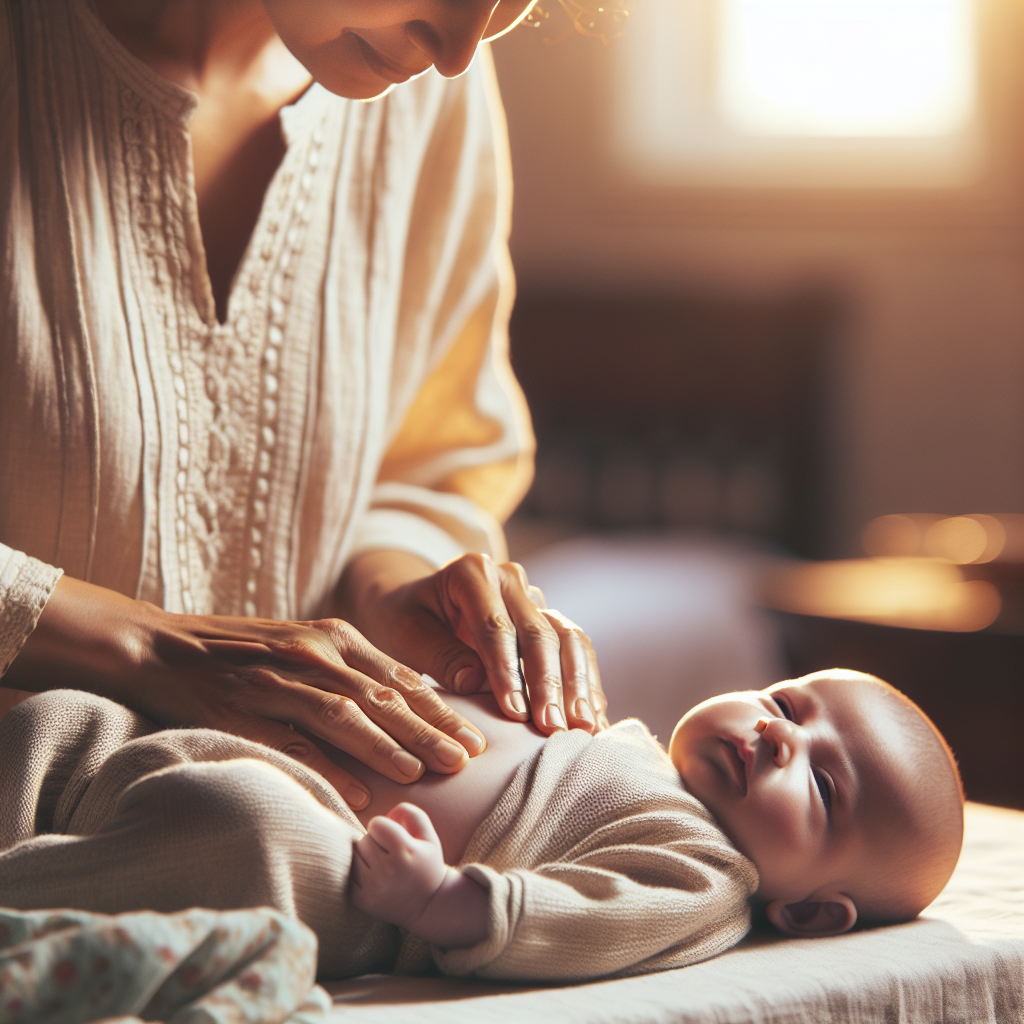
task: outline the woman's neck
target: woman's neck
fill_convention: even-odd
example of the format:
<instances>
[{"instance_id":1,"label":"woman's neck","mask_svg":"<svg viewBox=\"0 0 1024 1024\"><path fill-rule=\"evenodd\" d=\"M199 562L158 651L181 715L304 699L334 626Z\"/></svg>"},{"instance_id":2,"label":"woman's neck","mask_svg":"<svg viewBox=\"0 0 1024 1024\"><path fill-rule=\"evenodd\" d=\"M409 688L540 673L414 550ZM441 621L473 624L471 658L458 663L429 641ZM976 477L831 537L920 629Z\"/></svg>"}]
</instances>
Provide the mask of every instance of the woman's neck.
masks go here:
<instances>
[{"instance_id":1,"label":"woman's neck","mask_svg":"<svg viewBox=\"0 0 1024 1024\"><path fill-rule=\"evenodd\" d=\"M255 70L283 46L260 0L94 0L99 17L116 38L132 53L164 77L201 95L209 90L213 79L244 79L252 76Z\"/></svg>"},{"instance_id":2,"label":"woman's neck","mask_svg":"<svg viewBox=\"0 0 1024 1024\"><path fill-rule=\"evenodd\" d=\"M199 101L188 127L192 146L193 180L211 287L220 321L226 318L230 286L258 218L265 192L286 151L277 112L307 90L312 80L310 73L287 49L278 36L260 0L95 0L99 17L125 48L160 76L196 94Z\"/></svg>"}]
</instances>

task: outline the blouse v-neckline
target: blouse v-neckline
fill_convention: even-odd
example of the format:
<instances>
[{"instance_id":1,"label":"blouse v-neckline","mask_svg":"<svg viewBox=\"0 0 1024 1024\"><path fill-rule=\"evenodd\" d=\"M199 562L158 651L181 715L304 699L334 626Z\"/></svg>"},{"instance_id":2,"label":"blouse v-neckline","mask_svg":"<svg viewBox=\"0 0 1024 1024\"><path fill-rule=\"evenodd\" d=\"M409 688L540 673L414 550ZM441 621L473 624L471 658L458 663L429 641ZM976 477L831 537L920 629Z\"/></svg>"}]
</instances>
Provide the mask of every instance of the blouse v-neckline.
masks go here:
<instances>
[{"instance_id":1,"label":"blouse v-neckline","mask_svg":"<svg viewBox=\"0 0 1024 1024\"><path fill-rule=\"evenodd\" d=\"M285 516L299 469L294 457L303 435L294 379L305 381L314 333L306 294L311 278L297 274L312 234L314 252L323 249L322 224L313 219L313 207L325 198L323 148L328 133L336 142L345 103L316 84L278 113L286 150L265 192L257 220L232 280L223 324L218 319L199 218L188 127L199 100L193 92L168 81L128 51L103 24L87 0L75 0L79 25L120 91L120 135L126 161L131 227L143 272L137 286L145 293L145 359L160 368L153 397L157 414L152 426L171 457L160 461L154 509L159 521L146 535L161 548L146 557L147 566L159 564L165 604L187 612L215 607L251 616L278 586L270 546L275 522Z\"/></svg>"},{"instance_id":2,"label":"blouse v-neckline","mask_svg":"<svg viewBox=\"0 0 1024 1024\"><path fill-rule=\"evenodd\" d=\"M294 101L281 107L277 114L286 150L271 177L263 196L258 215L234 273L228 290L224 322L219 321L200 220L189 125L201 100L196 93L165 78L125 47L102 21L90 0L75 0L76 13L98 52L122 81L180 129L185 150L186 180L178 183L183 188L182 209L187 221L187 233L201 272L195 276L192 296L194 311L211 335L228 333L242 315L239 293L254 264L260 262L260 251L267 248L266 237L278 230L272 211L291 181L291 167L298 144L316 131L317 124L322 121L324 104L329 98L327 91L315 81Z\"/></svg>"}]
</instances>

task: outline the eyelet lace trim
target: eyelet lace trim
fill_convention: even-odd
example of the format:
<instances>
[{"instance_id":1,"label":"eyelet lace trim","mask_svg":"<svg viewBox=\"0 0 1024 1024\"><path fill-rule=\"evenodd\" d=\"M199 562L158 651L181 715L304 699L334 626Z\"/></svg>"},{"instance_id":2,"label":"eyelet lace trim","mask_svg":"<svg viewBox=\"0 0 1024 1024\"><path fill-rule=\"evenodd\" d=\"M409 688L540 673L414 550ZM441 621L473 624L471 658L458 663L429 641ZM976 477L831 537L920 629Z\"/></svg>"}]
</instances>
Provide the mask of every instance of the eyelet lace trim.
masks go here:
<instances>
[{"instance_id":1,"label":"eyelet lace trim","mask_svg":"<svg viewBox=\"0 0 1024 1024\"><path fill-rule=\"evenodd\" d=\"M311 218L311 203L324 140L323 122L302 141L290 144L282 167L272 182L251 243L239 271L241 285L232 288L229 323L211 325L200 315L201 298L194 293L199 226L187 222L187 207L178 194L188 170L180 164L188 150L162 132L162 120L150 104L123 85L121 131L136 239L152 286L148 308L162 311L163 353L151 350L151 358L166 359L173 395L164 393L162 406L174 439L173 466L161 471L160 494L173 482L173 516L160 513L153 525L173 523L173 545L162 544L164 574L168 572L167 558L173 550L181 611L188 613L232 606L254 617L269 509L277 433L281 365L295 275ZM175 594L164 577L164 601L172 608ZM294 148L305 145L304 157Z\"/></svg>"},{"instance_id":2,"label":"eyelet lace trim","mask_svg":"<svg viewBox=\"0 0 1024 1024\"><path fill-rule=\"evenodd\" d=\"M296 266L303 250L310 214L314 175L319 163L324 134L317 129L312 135L305 165L298 178L298 196L292 208L291 222L285 232L283 250L271 275L269 288L268 319L263 350L255 470L250 496L248 545L243 609L245 616L254 617L257 613L256 595L258 591L259 573L264 561L263 548L270 496L271 474L277 440L277 426L281 363L289 303L292 297ZM267 245L259 253L265 263L270 260L271 250ZM258 275L255 271L249 289L256 291Z\"/></svg>"}]
</instances>

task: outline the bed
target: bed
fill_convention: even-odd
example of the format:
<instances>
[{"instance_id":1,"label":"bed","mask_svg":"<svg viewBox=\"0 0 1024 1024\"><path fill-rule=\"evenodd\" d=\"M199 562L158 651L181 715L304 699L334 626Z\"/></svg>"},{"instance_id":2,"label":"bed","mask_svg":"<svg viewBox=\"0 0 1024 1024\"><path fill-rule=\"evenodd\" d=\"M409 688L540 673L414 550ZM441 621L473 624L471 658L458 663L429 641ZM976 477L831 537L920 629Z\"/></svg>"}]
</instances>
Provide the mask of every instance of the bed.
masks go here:
<instances>
[{"instance_id":1,"label":"bed","mask_svg":"<svg viewBox=\"0 0 1024 1024\"><path fill-rule=\"evenodd\" d=\"M860 931L831 939L793 940L757 932L720 958L679 970L643 977L556 988L514 987L448 979L369 976L328 986L335 1004L329 1019L350 1024L513 1024L548 1021L584 1024L768 1024L955 1022L974 1024L1024 1022L1024 812L970 803L966 807L966 836L961 860L947 888L917 921L900 926Z\"/></svg>"},{"instance_id":2,"label":"bed","mask_svg":"<svg viewBox=\"0 0 1024 1024\"><path fill-rule=\"evenodd\" d=\"M840 310L819 296L765 304L678 298L659 302L520 295L513 321L513 361L534 412L539 444L537 480L522 512L509 525L510 549L552 604L586 627L600 656L606 691L616 716L637 715L665 740L681 711L716 692L768 685L789 671L778 629L749 600L759 565L785 548L804 555L820 555L822 468L818 449L824 366ZM562 987L513 986L439 978L364 977L329 986L337 1024L655 1024L793 1024L933 1022L1024 1024L1024 812L969 802L963 855L949 886L917 921L819 940L791 940L758 931L719 959L659 975ZM762 486L735 487L747 465L768 470Z\"/></svg>"}]
</instances>

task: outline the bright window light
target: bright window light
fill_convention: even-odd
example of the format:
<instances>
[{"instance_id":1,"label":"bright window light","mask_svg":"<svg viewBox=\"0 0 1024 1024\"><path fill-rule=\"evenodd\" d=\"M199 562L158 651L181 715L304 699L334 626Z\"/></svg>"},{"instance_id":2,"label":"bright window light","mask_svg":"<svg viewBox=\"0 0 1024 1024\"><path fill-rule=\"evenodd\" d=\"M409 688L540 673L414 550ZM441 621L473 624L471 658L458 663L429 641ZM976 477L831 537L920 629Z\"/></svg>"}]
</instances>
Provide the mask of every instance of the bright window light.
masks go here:
<instances>
[{"instance_id":1,"label":"bright window light","mask_svg":"<svg viewBox=\"0 0 1024 1024\"><path fill-rule=\"evenodd\" d=\"M637 0L625 35L608 50L615 69L612 91L613 113L607 135L613 162L635 182L673 187L961 188L977 180L986 165L987 149L979 86L981 25L986 23L980 0Z\"/></svg>"},{"instance_id":2,"label":"bright window light","mask_svg":"<svg viewBox=\"0 0 1024 1024\"><path fill-rule=\"evenodd\" d=\"M923 137L948 135L962 129L973 114L975 81L973 23L970 0L724 0L720 8L719 98L725 116L739 131L772 136Z\"/></svg>"}]
</instances>

